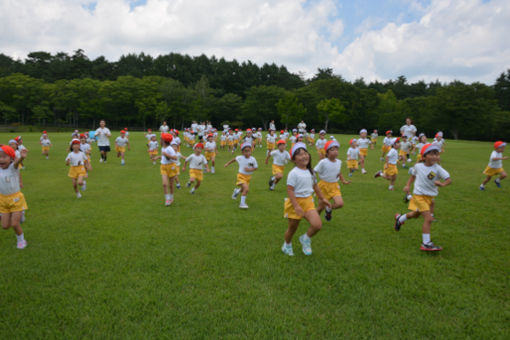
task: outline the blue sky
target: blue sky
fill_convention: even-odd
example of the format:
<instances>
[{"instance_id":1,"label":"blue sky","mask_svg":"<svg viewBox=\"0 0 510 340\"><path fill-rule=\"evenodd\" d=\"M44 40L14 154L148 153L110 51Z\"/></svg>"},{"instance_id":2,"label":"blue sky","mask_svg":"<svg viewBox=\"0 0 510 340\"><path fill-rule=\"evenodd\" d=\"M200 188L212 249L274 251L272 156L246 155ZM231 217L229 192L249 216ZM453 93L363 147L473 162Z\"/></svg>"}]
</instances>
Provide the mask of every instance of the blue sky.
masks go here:
<instances>
[{"instance_id":1,"label":"blue sky","mask_svg":"<svg viewBox=\"0 0 510 340\"><path fill-rule=\"evenodd\" d=\"M480 81L492 84L499 74L510 67L510 48L506 38L510 30L510 0L392 0L374 1L304 0L47 0L0 0L0 52L23 60L30 51L42 50L54 53L61 51L70 53L80 47L91 59L102 55L111 60L116 60L123 54L144 52L154 56L174 52L196 55L203 54L241 61L250 60L259 64L274 62L306 77L311 77L318 68L329 67L348 80L360 79L385 81L403 75L411 81L423 80L448 82L455 79L469 82Z\"/></svg>"}]
</instances>

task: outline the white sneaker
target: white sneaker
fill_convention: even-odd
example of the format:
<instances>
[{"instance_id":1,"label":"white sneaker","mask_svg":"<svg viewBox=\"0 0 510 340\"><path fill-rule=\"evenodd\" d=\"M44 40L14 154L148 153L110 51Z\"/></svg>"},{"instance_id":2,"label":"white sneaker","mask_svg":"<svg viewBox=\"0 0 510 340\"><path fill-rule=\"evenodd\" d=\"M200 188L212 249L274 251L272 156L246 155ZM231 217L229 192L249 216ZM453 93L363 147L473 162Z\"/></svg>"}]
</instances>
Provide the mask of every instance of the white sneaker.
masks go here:
<instances>
[{"instance_id":1,"label":"white sneaker","mask_svg":"<svg viewBox=\"0 0 510 340\"><path fill-rule=\"evenodd\" d=\"M125 161L123 159L121 162L121 165L125 165Z\"/></svg>"},{"instance_id":2,"label":"white sneaker","mask_svg":"<svg viewBox=\"0 0 510 340\"><path fill-rule=\"evenodd\" d=\"M17 243L17 249L24 249L27 245L27 244L26 240L24 240Z\"/></svg>"},{"instance_id":3,"label":"white sneaker","mask_svg":"<svg viewBox=\"0 0 510 340\"><path fill-rule=\"evenodd\" d=\"M246 204L240 204L239 208L244 209L248 209L248 205Z\"/></svg>"},{"instance_id":4,"label":"white sneaker","mask_svg":"<svg viewBox=\"0 0 510 340\"><path fill-rule=\"evenodd\" d=\"M100 159L100 163L103 163L103 159L101 157Z\"/></svg>"},{"instance_id":5,"label":"white sneaker","mask_svg":"<svg viewBox=\"0 0 510 340\"><path fill-rule=\"evenodd\" d=\"M76 195L78 199L82 197L81 193L79 191Z\"/></svg>"},{"instance_id":6,"label":"white sneaker","mask_svg":"<svg viewBox=\"0 0 510 340\"><path fill-rule=\"evenodd\" d=\"M292 245L287 246L285 242L284 243L281 249L283 253L289 256L294 256Z\"/></svg>"},{"instance_id":7,"label":"white sneaker","mask_svg":"<svg viewBox=\"0 0 510 340\"><path fill-rule=\"evenodd\" d=\"M84 181L82 187L82 191L86 191L87 186L86 185L86 181Z\"/></svg>"},{"instance_id":8,"label":"white sneaker","mask_svg":"<svg viewBox=\"0 0 510 340\"><path fill-rule=\"evenodd\" d=\"M368 173L367 172L364 168L362 170L361 168L361 173L364 174Z\"/></svg>"},{"instance_id":9,"label":"white sneaker","mask_svg":"<svg viewBox=\"0 0 510 340\"><path fill-rule=\"evenodd\" d=\"M20 220L20 224L23 224L25 221L26 220L25 215L25 210L23 210L22 213Z\"/></svg>"},{"instance_id":10,"label":"white sneaker","mask_svg":"<svg viewBox=\"0 0 510 340\"><path fill-rule=\"evenodd\" d=\"M236 199L240 192L240 189L239 188L235 188L233 193L232 195L232 199L235 200L236 200Z\"/></svg>"},{"instance_id":11,"label":"white sneaker","mask_svg":"<svg viewBox=\"0 0 510 340\"><path fill-rule=\"evenodd\" d=\"M304 240L303 236L305 235L301 235L299 238L299 240L302 245L302 250L304 254L308 256L311 255L312 255L311 240L312 239Z\"/></svg>"},{"instance_id":12,"label":"white sneaker","mask_svg":"<svg viewBox=\"0 0 510 340\"><path fill-rule=\"evenodd\" d=\"M166 200L165 202L165 206L170 206L172 204L173 200Z\"/></svg>"}]
</instances>

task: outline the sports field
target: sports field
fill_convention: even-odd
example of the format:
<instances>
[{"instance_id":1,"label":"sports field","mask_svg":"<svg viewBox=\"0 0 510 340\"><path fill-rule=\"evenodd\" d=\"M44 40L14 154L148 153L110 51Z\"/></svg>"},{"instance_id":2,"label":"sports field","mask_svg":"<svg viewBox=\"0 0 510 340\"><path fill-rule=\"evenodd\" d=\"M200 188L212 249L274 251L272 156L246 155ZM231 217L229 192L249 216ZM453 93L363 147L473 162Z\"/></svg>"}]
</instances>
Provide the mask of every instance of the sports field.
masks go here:
<instances>
[{"instance_id":1,"label":"sports field","mask_svg":"<svg viewBox=\"0 0 510 340\"><path fill-rule=\"evenodd\" d=\"M222 168L233 156L225 151L219 153L215 174L206 174L201 187L192 196L185 186L176 192L174 205L165 208L158 165L151 165L142 133L130 133L131 151L127 153L125 166L110 152L107 164L100 164L97 146L93 145L93 167L82 199L75 198L65 163L71 133L48 135L53 144L48 161L40 154L39 133L24 133L24 144L30 151L23 172L24 192L29 208L23 226L28 247L17 251L13 230L2 231L0 239L0 339L66 338L134 338L312 338L441 338L510 339L510 180L504 180L500 190L491 182L484 193L478 190L493 144L479 142L447 141L441 164L451 175L453 184L440 190L435 209L436 221L432 227L432 240L445 248L442 252L432 254L420 251L422 219L407 221L398 234L393 228L395 212L406 212L402 189L409 176L401 168L394 193L387 190L388 182L372 175L383 166L379 160L381 136L376 150L369 150L366 176L355 172L350 185L342 185L345 208L334 211L332 222L324 222L322 231L313 238L313 256L305 256L296 237L293 243L296 257L285 256L280 249L288 222L283 218L283 200L286 195L285 182L281 182L272 193L267 188L272 165L264 165L265 148L255 150L259 168L253 175L247 200L250 209L241 210L231 197L238 165ZM340 158L344 161L348 140L354 136L339 135ZM308 223L302 222L296 236L305 233ZM0 134L5 144L15 134ZM187 157L192 150L184 147L181 152ZM182 185L186 183L188 174L180 175ZM316 152L312 151L314 165L318 159ZM341 172L348 178L344 162Z\"/></svg>"}]
</instances>

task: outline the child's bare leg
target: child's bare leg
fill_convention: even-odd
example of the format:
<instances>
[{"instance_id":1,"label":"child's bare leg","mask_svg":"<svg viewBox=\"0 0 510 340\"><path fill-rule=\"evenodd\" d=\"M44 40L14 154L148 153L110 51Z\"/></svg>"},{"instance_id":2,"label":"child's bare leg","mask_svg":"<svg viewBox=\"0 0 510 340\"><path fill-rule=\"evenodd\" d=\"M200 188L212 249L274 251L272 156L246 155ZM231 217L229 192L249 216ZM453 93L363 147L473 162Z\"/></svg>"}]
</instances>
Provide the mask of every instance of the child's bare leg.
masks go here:
<instances>
[{"instance_id":1,"label":"child's bare leg","mask_svg":"<svg viewBox=\"0 0 510 340\"><path fill-rule=\"evenodd\" d=\"M362 169L364 169L365 159L365 158L362 154L360 157L360 162L359 162Z\"/></svg>"},{"instance_id":2,"label":"child's bare leg","mask_svg":"<svg viewBox=\"0 0 510 340\"><path fill-rule=\"evenodd\" d=\"M79 191L77 184L77 179L75 178L72 179L73 187L74 190L77 194Z\"/></svg>"},{"instance_id":3,"label":"child's bare leg","mask_svg":"<svg viewBox=\"0 0 510 340\"><path fill-rule=\"evenodd\" d=\"M492 176L487 176L485 180L483 181L482 185L484 185L488 183L491 179Z\"/></svg>"},{"instance_id":4,"label":"child's bare leg","mask_svg":"<svg viewBox=\"0 0 510 340\"><path fill-rule=\"evenodd\" d=\"M407 219L418 218L420 216L420 212L418 211L411 211L406 214Z\"/></svg>"},{"instance_id":5,"label":"child's bare leg","mask_svg":"<svg viewBox=\"0 0 510 340\"><path fill-rule=\"evenodd\" d=\"M293 235L295 234L299 225L300 220L299 220L288 218L288 228L284 236L285 241L287 244L291 243Z\"/></svg>"},{"instance_id":6,"label":"child's bare leg","mask_svg":"<svg viewBox=\"0 0 510 340\"><path fill-rule=\"evenodd\" d=\"M23 231L21 227L20 222L22 214L21 210L20 212L14 212L10 214L10 224L14 230L17 236L23 234Z\"/></svg>"},{"instance_id":7,"label":"child's bare leg","mask_svg":"<svg viewBox=\"0 0 510 340\"><path fill-rule=\"evenodd\" d=\"M332 209L337 209L342 208L344 204L343 200L341 196L336 196L332 198L334 202L332 206Z\"/></svg>"},{"instance_id":8,"label":"child's bare leg","mask_svg":"<svg viewBox=\"0 0 510 340\"><path fill-rule=\"evenodd\" d=\"M502 180L507 177L506 171L505 173L504 171L500 173L499 181L500 180Z\"/></svg>"},{"instance_id":9,"label":"child's bare leg","mask_svg":"<svg viewBox=\"0 0 510 340\"><path fill-rule=\"evenodd\" d=\"M177 176L172 176L174 177L169 178L169 191L172 196L174 192L174 185L175 177Z\"/></svg>"},{"instance_id":10,"label":"child's bare leg","mask_svg":"<svg viewBox=\"0 0 510 340\"><path fill-rule=\"evenodd\" d=\"M306 233L310 238L312 237L321 230L322 226L322 222L318 213L316 209L309 211L305 213L305 218L310 224L310 226Z\"/></svg>"},{"instance_id":11,"label":"child's bare leg","mask_svg":"<svg viewBox=\"0 0 510 340\"><path fill-rule=\"evenodd\" d=\"M424 221L422 229L422 233L425 234L430 234L431 230L431 226L433 219L432 215L430 211L425 211L421 213L424 218Z\"/></svg>"},{"instance_id":12,"label":"child's bare leg","mask_svg":"<svg viewBox=\"0 0 510 340\"><path fill-rule=\"evenodd\" d=\"M273 177L275 177L274 184L276 185L283 177L283 173L278 173Z\"/></svg>"},{"instance_id":13,"label":"child's bare leg","mask_svg":"<svg viewBox=\"0 0 510 340\"><path fill-rule=\"evenodd\" d=\"M196 184L194 188L195 188L195 190L199 188L201 183L201 181L197 179L196 182Z\"/></svg>"},{"instance_id":14,"label":"child's bare leg","mask_svg":"<svg viewBox=\"0 0 510 340\"><path fill-rule=\"evenodd\" d=\"M78 186L82 186L83 184L83 176L80 176L77 178L77 182Z\"/></svg>"},{"instance_id":15,"label":"child's bare leg","mask_svg":"<svg viewBox=\"0 0 510 340\"><path fill-rule=\"evenodd\" d=\"M249 187L247 183L242 183L241 186L242 196L247 196L247 194L249 191Z\"/></svg>"},{"instance_id":16,"label":"child's bare leg","mask_svg":"<svg viewBox=\"0 0 510 340\"><path fill-rule=\"evenodd\" d=\"M169 193L169 181L168 176L164 175L162 175L162 184L165 196L166 195Z\"/></svg>"},{"instance_id":17,"label":"child's bare leg","mask_svg":"<svg viewBox=\"0 0 510 340\"><path fill-rule=\"evenodd\" d=\"M11 217L11 213L2 213L1 216L1 220L2 228L5 229L9 229L10 225Z\"/></svg>"},{"instance_id":18,"label":"child's bare leg","mask_svg":"<svg viewBox=\"0 0 510 340\"><path fill-rule=\"evenodd\" d=\"M316 209L317 212L320 216L320 214L325 208L325 206L323 202L321 201L320 200Z\"/></svg>"}]
</instances>

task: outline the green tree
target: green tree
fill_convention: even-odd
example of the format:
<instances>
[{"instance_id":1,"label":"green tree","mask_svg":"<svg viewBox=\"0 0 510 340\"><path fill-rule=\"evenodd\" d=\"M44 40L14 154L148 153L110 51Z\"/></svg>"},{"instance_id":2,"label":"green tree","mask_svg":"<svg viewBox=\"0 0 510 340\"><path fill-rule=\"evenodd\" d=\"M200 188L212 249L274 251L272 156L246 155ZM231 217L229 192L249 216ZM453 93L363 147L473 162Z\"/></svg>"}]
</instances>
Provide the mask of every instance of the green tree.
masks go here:
<instances>
[{"instance_id":1,"label":"green tree","mask_svg":"<svg viewBox=\"0 0 510 340\"><path fill-rule=\"evenodd\" d=\"M246 91L247 96L243 108L243 112L242 121L250 125L261 124L266 131L268 122L278 116L276 105L280 99L284 97L285 93L285 90L276 86L266 86L262 86L252 87Z\"/></svg>"},{"instance_id":2,"label":"green tree","mask_svg":"<svg viewBox=\"0 0 510 340\"><path fill-rule=\"evenodd\" d=\"M285 128L288 128L288 126L296 126L303 118L306 113L306 109L293 92L287 92L283 98L280 98L276 105L278 113L279 114L281 123L285 124Z\"/></svg>"},{"instance_id":3,"label":"green tree","mask_svg":"<svg viewBox=\"0 0 510 340\"><path fill-rule=\"evenodd\" d=\"M317 104L317 108L322 115L322 119L324 123L324 130L327 131L330 121L334 122L338 125L342 124L346 120L346 115L344 114L345 108L338 98L332 98L330 99L323 99Z\"/></svg>"}]
</instances>

